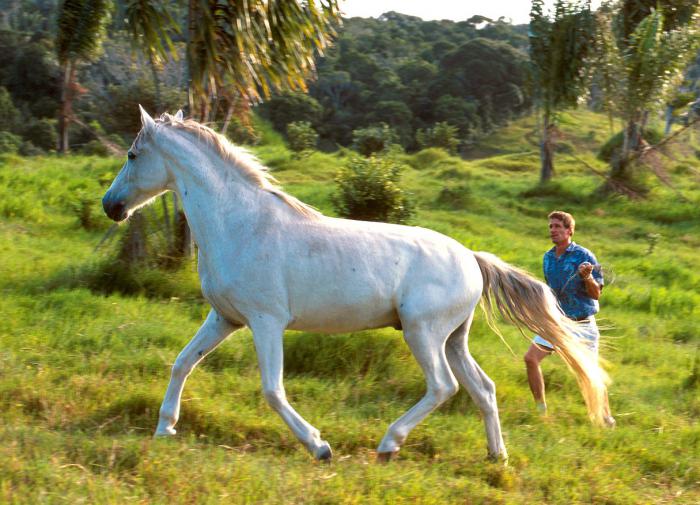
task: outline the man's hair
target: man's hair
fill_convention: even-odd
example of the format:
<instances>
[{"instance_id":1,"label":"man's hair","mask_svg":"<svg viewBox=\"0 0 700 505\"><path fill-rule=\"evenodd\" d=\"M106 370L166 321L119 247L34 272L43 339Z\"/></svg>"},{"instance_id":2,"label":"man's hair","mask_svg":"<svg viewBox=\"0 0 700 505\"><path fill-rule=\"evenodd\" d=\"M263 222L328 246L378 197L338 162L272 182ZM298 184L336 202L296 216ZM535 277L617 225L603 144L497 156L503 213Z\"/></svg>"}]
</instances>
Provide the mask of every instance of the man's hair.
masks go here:
<instances>
[{"instance_id":1,"label":"man's hair","mask_svg":"<svg viewBox=\"0 0 700 505\"><path fill-rule=\"evenodd\" d=\"M575 230L575 220L572 215L566 212L562 211L553 211L548 215L548 219L555 219L561 221L566 229L571 229L572 235Z\"/></svg>"}]
</instances>

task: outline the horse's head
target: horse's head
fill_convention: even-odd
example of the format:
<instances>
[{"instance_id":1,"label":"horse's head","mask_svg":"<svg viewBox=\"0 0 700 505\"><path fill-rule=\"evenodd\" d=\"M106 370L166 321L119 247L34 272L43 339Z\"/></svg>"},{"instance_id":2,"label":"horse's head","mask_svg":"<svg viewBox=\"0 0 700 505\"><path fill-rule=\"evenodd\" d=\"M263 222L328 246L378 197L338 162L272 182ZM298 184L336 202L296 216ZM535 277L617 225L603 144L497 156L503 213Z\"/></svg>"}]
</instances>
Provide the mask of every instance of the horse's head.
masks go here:
<instances>
[{"instance_id":1,"label":"horse's head","mask_svg":"<svg viewBox=\"0 0 700 505\"><path fill-rule=\"evenodd\" d=\"M126 219L136 210L167 190L170 182L170 174L166 165L166 159L160 150L156 148L156 141L158 126L154 120L140 105L142 128L128 152L128 158L124 165L103 198L103 208L108 217L116 221L122 221ZM182 112L178 112L172 119L182 121Z\"/></svg>"}]
</instances>

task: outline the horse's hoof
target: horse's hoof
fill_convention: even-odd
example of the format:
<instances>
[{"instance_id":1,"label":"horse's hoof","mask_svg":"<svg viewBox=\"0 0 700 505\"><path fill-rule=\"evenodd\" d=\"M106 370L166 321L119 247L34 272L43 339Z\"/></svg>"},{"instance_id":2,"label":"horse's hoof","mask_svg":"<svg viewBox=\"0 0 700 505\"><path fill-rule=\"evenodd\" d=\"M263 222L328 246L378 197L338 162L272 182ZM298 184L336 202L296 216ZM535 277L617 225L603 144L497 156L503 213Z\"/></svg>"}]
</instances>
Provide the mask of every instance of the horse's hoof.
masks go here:
<instances>
[{"instance_id":1,"label":"horse's hoof","mask_svg":"<svg viewBox=\"0 0 700 505\"><path fill-rule=\"evenodd\" d=\"M500 464L505 467L508 466L508 455L505 451L501 453L495 454L490 454L488 455L488 459L491 463Z\"/></svg>"},{"instance_id":2,"label":"horse's hoof","mask_svg":"<svg viewBox=\"0 0 700 505\"><path fill-rule=\"evenodd\" d=\"M173 436L176 434L176 430L174 428L170 427L171 428L158 428L154 434L154 438L157 438Z\"/></svg>"},{"instance_id":3,"label":"horse's hoof","mask_svg":"<svg viewBox=\"0 0 700 505\"><path fill-rule=\"evenodd\" d=\"M316 450L314 456L316 460L323 462L330 462L332 458L332 451L329 444L323 440L323 445Z\"/></svg>"},{"instance_id":4,"label":"horse's hoof","mask_svg":"<svg viewBox=\"0 0 700 505\"><path fill-rule=\"evenodd\" d=\"M376 455L377 462L382 463L387 463L393 459L398 453L398 449L394 451L381 452L377 452L377 457Z\"/></svg>"}]
</instances>

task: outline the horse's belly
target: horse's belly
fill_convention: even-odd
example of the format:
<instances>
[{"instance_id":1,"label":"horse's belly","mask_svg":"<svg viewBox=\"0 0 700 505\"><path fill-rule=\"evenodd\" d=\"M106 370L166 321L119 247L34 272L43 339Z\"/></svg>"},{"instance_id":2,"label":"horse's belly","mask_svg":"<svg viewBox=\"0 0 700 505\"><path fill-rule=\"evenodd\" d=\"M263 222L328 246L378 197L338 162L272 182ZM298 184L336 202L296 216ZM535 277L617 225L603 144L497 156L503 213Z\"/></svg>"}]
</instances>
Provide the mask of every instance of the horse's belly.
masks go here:
<instances>
[{"instance_id":1,"label":"horse's belly","mask_svg":"<svg viewBox=\"0 0 700 505\"><path fill-rule=\"evenodd\" d=\"M390 326L400 329L400 322L396 311L392 304L385 301L379 302L368 300L363 300L356 303L341 302L335 303L327 303L331 300L326 300L326 302L315 306L300 306L291 314L292 318L288 326L289 329L329 333L348 332Z\"/></svg>"}]
</instances>

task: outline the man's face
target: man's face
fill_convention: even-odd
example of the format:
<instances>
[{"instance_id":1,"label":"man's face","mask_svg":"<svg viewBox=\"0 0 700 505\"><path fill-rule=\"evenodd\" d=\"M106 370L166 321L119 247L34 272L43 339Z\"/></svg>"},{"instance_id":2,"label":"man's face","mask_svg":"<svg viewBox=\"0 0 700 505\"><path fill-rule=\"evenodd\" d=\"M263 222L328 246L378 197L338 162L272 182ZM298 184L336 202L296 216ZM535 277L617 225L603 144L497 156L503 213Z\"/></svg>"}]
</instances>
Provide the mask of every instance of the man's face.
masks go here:
<instances>
[{"instance_id":1,"label":"man's face","mask_svg":"<svg viewBox=\"0 0 700 505\"><path fill-rule=\"evenodd\" d=\"M572 235L571 229L567 229L562 221L558 219L549 219L549 229L550 237L553 243L558 244L569 241Z\"/></svg>"}]
</instances>

